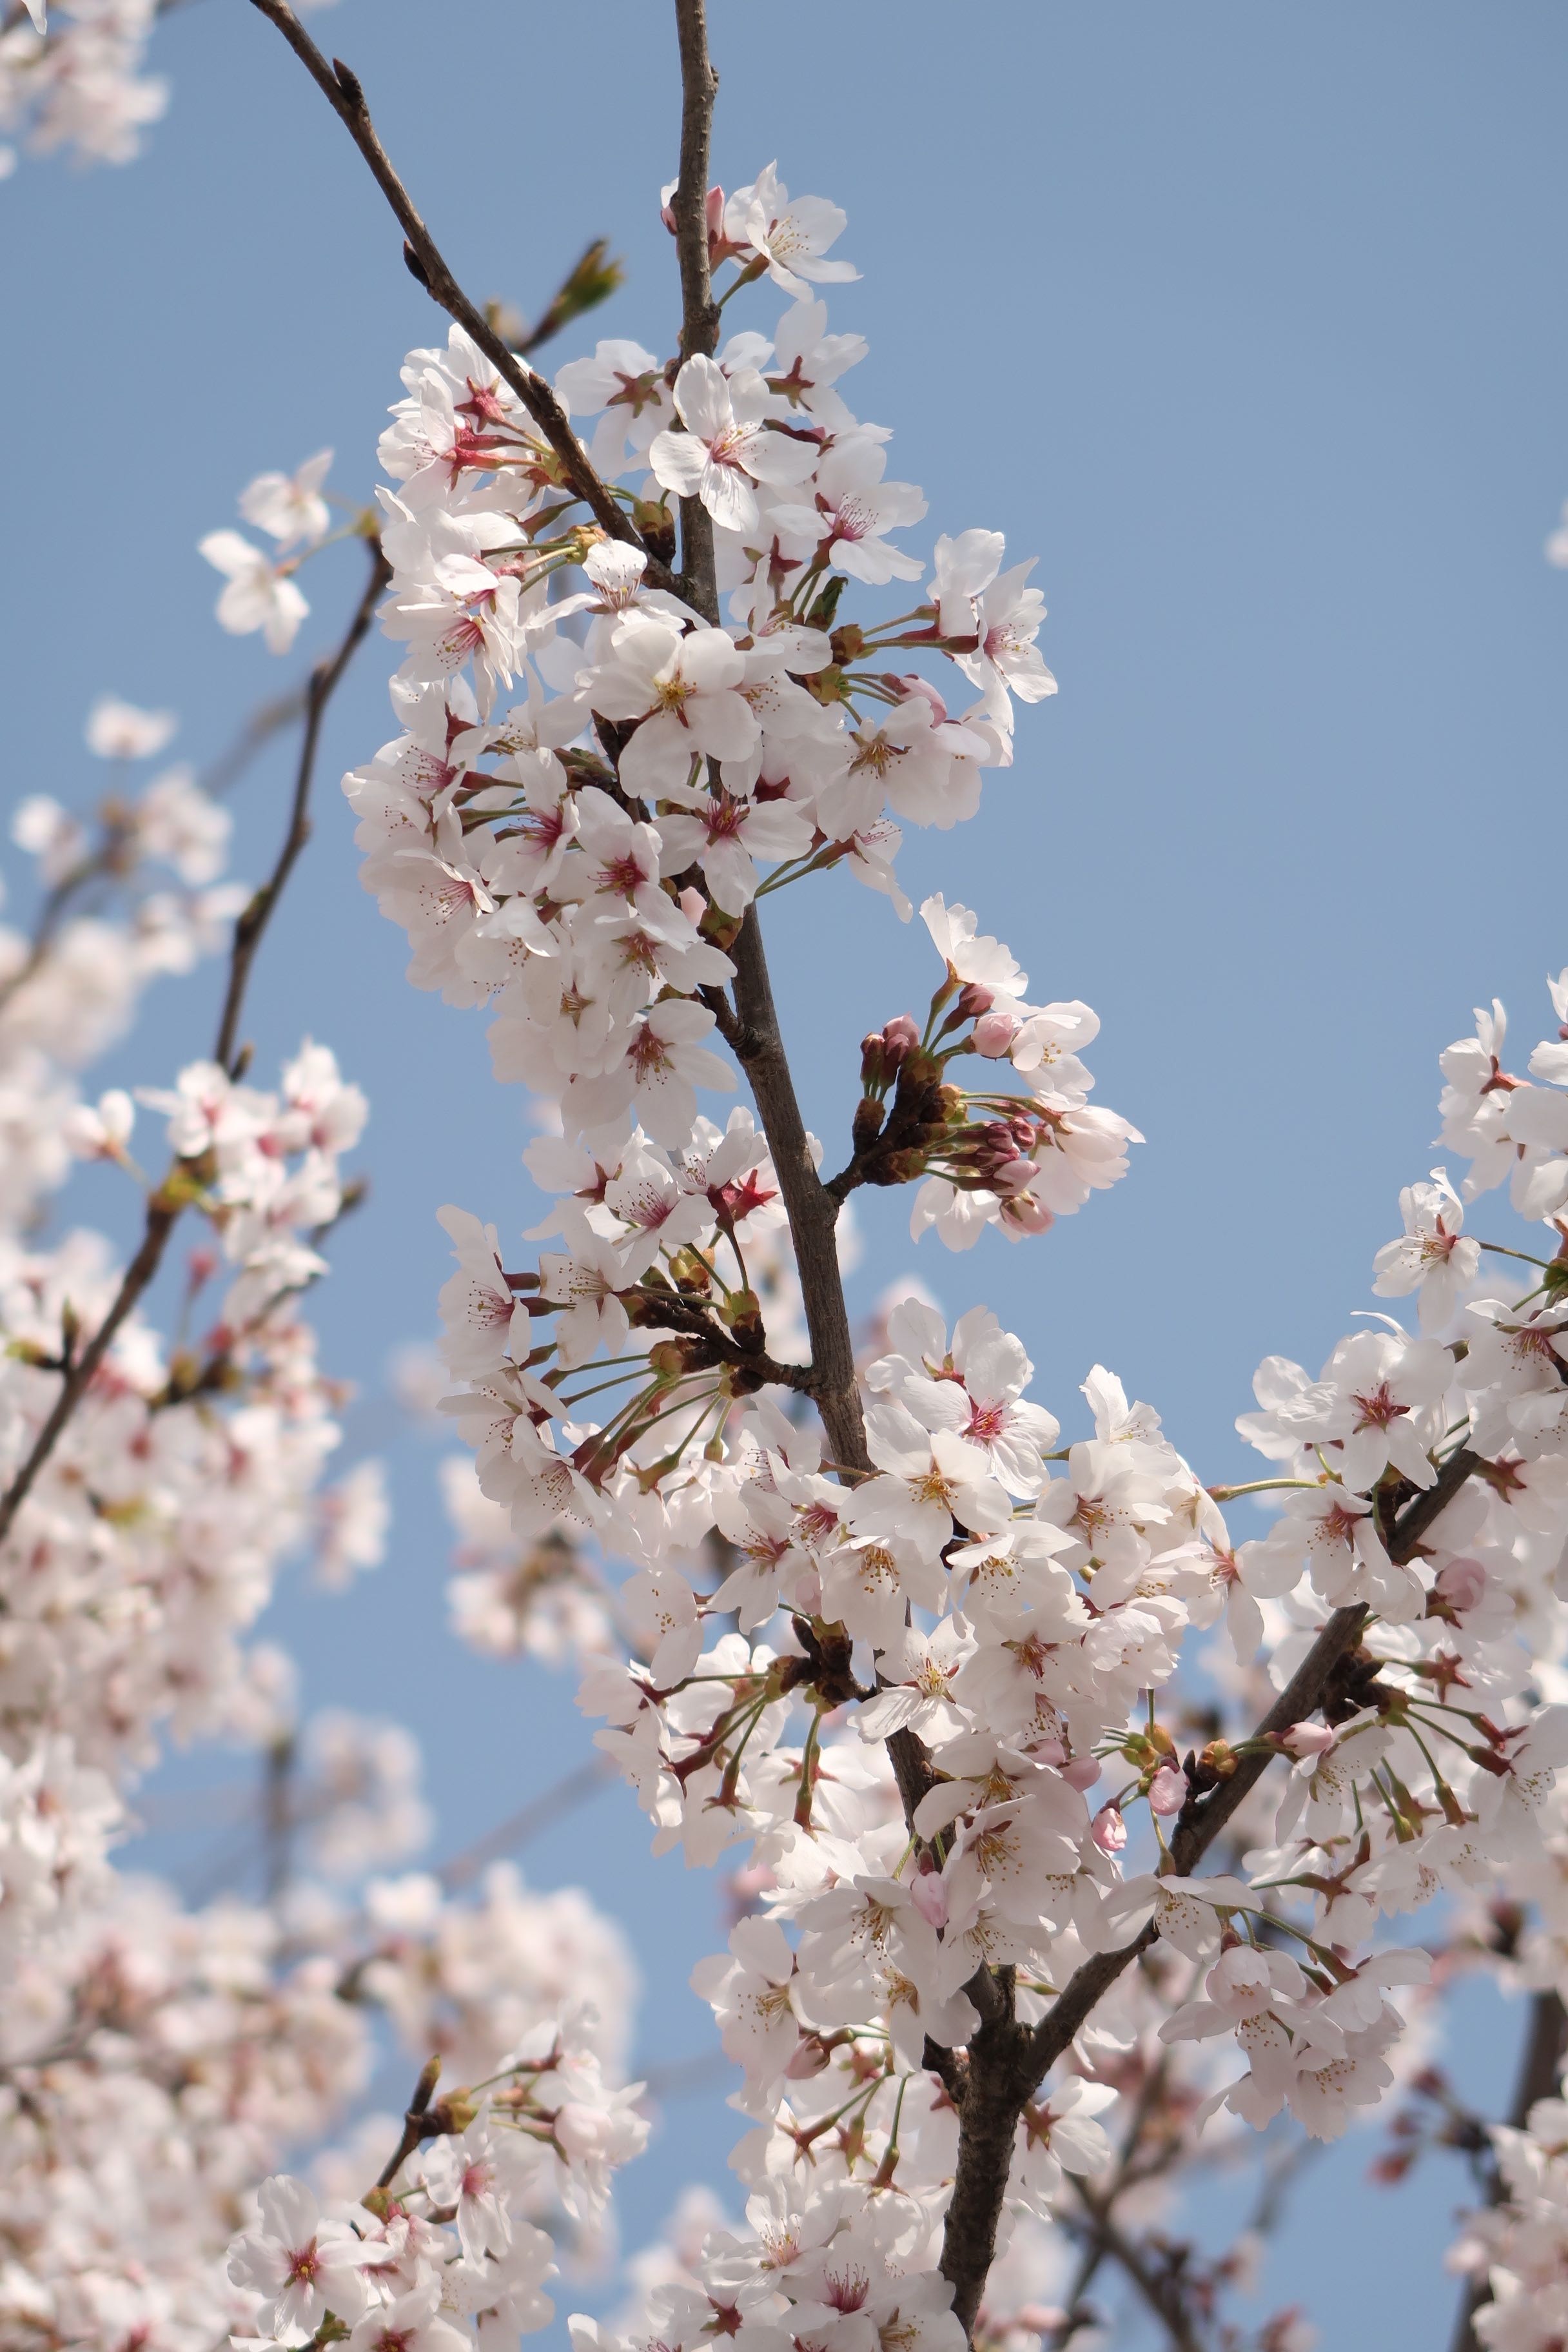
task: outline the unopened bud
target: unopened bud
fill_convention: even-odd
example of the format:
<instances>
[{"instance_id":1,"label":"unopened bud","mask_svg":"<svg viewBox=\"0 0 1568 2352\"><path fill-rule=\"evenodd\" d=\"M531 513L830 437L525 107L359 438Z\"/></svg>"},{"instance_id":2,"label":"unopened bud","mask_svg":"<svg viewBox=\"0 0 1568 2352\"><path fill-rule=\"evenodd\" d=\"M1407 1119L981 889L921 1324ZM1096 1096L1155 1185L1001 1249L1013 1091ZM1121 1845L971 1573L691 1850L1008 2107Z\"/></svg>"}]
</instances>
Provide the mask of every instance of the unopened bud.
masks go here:
<instances>
[{"instance_id":1,"label":"unopened bud","mask_svg":"<svg viewBox=\"0 0 1568 2352\"><path fill-rule=\"evenodd\" d=\"M885 1067L896 1070L920 1045L920 1031L911 1014L904 1013L894 1017L886 1024L882 1034L882 1052Z\"/></svg>"},{"instance_id":2,"label":"unopened bud","mask_svg":"<svg viewBox=\"0 0 1568 2352\"><path fill-rule=\"evenodd\" d=\"M829 2063L829 2053L818 2034L809 2033L802 2038L784 2069L785 2078L793 2080L808 2079L825 2071Z\"/></svg>"},{"instance_id":3,"label":"unopened bud","mask_svg":"<svg viewBox=\"0 0 1568 2352\"><path fill-rule=\"evenodd\" d=\"M1436 1580L1437 1592L1457 1611L1472 1611L1480 1601L1487 1589L1487 1571L1480 1560L1466 1556L1458 1556L1447 1562Z\"/></svg>"},{"instance_id":4,"label":"unopened bud","mask_svg":"<svg viewBox=\"0 0 1568 2352\"><path fill-rule=\"evenodd\" d=\"M1025 1192L1003 1201L1001 1212L1003 1223L1024 1233L1037 1234L1048 1231L1055 1222L1054 1214L1037 1195Z\"/></svg>"},{"instance_id":5,"label":"unopened bud","mask_svg":"<svg viewBox=\"0 0 1568 2352\"><path fill-rule=\"evenodd\" d=\"M675 556L677 541L675 520L668 509L660 503L636 497L632 503L632 520L649 553L658 561L668 565Z\"/></svg>"},{"instance_id":6,"label":"unopened bud","mask_svg":"<svg viewBox=\"0 0 1568 2352\"><path fill-rule=\"evenodd\" d=\"M479 2113L479 2104L467 2089L458 2089L445 2096L427 2111L431 2129L439 2136L460 2134L468 2129Z\"/></svg>"},{"instance_id":7,"label":"unopened bud","mask_svg":"<svg viewBox=\"0 0 1568 2352\"><path fill-rule=\"evenodd\" d=\"M932 1927L940 1931L945 1928L948 1919L948 1895L946 1883L939 1874L921 1872L914 1880L910 1888L910 1898L914 1906Z\"/></svg>"},{"instance_id":8,"label":"unopened bud","mask_svg":"<svg viewBox=\"0 0 1568 2352\"><path fill-rule=\"evenodd\" d=\"M1287 1729L1280 1737L1280 1745L1298 1760L1322 1756L1334 1746L1336 1735L1330 1727L1308 1722L1299 1722Z\"/></svg>"},{"instance_id":9,"label":"unopened bud","mask_svg":"<svg viewBox=\"0 0 1568 2352\"><path fill-rule=\"evenodd\" d=\"M880 681L902 701L923 699L931 707L934 723L945 722L948 716L946 705L937 689L930 681L915 673L898 674L884 673Z\"/></svg>"},{"instance_id":10,"label":"unopened bud","mask_svg":"<svg viewBox=\"0 0 1568 2352\"><path fill-rule=\"evenodd\" d=\"M1228 1742L1220 1738L1207 1743L1197 1760L1219 1780L1229 1779L1238 1768L1239 1761Z\"/></svg>"},{"instance_id":11,"label":"unopened bud","mask_svg":"<svg viewBox=\"0 0 1568 2352\"><path fill-rule=\"evenodd\" d=\"M1127 1831L1125 1822L1119 1807L1114 1803L1108 1803L1095 1814L1091 1826L1091 1834L1097 1846L1109 1856L1121 1852L1127 1844Z\"/></svg>"}]
</instances>

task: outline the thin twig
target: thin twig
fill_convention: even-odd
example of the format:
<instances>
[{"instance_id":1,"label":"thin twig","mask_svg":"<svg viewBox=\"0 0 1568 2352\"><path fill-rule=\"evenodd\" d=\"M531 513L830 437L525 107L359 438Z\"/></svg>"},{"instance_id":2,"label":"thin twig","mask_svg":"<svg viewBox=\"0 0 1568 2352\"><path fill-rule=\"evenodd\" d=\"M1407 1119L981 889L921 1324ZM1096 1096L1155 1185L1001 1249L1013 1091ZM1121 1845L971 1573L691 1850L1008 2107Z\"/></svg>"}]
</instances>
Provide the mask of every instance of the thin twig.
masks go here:
<instances>
[{"instance_id":1,"label":"thin twig","mask_svg":"<svg viewBox=\"0 0 1568 2352\"><path fill-rule=\"evenodd\" d=\"M641 549L642 538L590 463L550 384L519 359L459 286L388 157L374 124L359 78L341 59L329 62L284 0L252 0L252 5L275 26L310 74L350 133L404 232L410 268L436 301L464 329L531 415L559 460L564 478L608 536ZM674 585L664 567L650 556L647 576L665 586Z\"/></svg>"},{"instance_id":2,"label":"thin twig","mask_svg":"<svg viewBox=\"0 0 1568 2352\"><path fill-rule=\"evenodd\" d=\"M277 903L310 833L309 806L321 729L327 706L354 652L369 630L378 599L392 576L378 540L371 543L371 572L349 628L335 655L313 672L305 697L305 727L287 833L271 876L237 919L231 959L229 981L213 1057L225 1070L230 1070L251 966Z\"/></svg>"},{"instance_id":3,"label":"thin twig","mask_svg":"<svg viewBox=\"0 0 1568 2352\"><path fill-rule=\"evenodd\" d=\"M264 1769L263 1806L264 1826L264 1899L268 1907L275 1906L287 1888L291 1873L294 1833L300 1821L293 1793L293 1782L299 1758L298 1740L289 1730L274 1740L268 1749Z\"/></svg>"},{"instance_id":4,"label":"thin twig","mask_svg":"<svg viewBox=\"0 0 1568 2352\"><path fill-rule=\"evenodd\" d=\"M228 1069L254 957L281 892L309 835L309 801L324 709L368 627L389 573L378 543L373 546L370 577L344 637L335 654L314 671L307 693L307 719L286 835L272 874L237 919L231 952L229 975L213 1058ZM21 1507L88 1390L119 1330L157 1274L167 1243L186 1202L163 1186L148 1201L142 1239L100 1324L63 1375L61 1388L32 1448L0 1500L0 1542L4 1542Z\"/></svg>"},{"instance_id":5,"label":"thin twig","mask_svg":"<svg viewBox=\"0 0 1568 2352\"><path fill-rule=\"evenodd\" d=\"M200 789L211 798L222 798L235 784L258 753L274 736L298 720L305 712L309 681L259 705L243 723L229 743L197 778Z\"/></svg>"},{"instance_id":6,"label":"thin twig","mask_svg":"<svg viewBox=\"0 0 1568 2352\"><path fill-rule=\"evenodd\" d=\"M544 1829L618 1778L617 1768L604 1755L599 1754L567 1775L449 1859L437 1874L444 1893L452 1893L471 1883L489 1863L516 1852Z\"/></svg>"},{"instance_id":7,"label":"thin twig","mask_svg":"<svg viewBox=\"0 0 1568 2352\"><path fill-rule=\"evenodd\" d=\"M1085 2211L1092 2243L1100 2244L1127 2274L1145 2304L1164 2326L1174 2352L1204 2352L1178 2279L1168 2272L1163 2274L1150 2263L1145 2248L1128 2236L1111 2212L1110 2200L1096 2200L1080 2180L1072 2181Z\"/></svg>"},{"instance_id":8,"label":"thin twig","mask_svg":"<svg viewBox=\"0 0 1568 2352\"><path fill-rule=\"evenodd\" d=\"M102 832L100 841L51 887L41 907L25 960L0 982L0 1011L4 1010L39 969L73 903L94 883L127 871L134 860L129 850L133 826L110 801L99 812Z\"/></svg>"},{"instance_id":9,"label":"thin twig","mask_svg":"<svg viewBox=\"0 0 1568 2352\"><path fill-rule=\"evenodd\" d=\"M440 2072L440 2060L433 2056L422 2069L404 2119L404 2128L395 2152L378 2176L375 2187L383 2190L391 2185L407 2158L426 2137L435 2136L435 2128L430 2111L430 2104Z\"/></svg>"}]
</instances>

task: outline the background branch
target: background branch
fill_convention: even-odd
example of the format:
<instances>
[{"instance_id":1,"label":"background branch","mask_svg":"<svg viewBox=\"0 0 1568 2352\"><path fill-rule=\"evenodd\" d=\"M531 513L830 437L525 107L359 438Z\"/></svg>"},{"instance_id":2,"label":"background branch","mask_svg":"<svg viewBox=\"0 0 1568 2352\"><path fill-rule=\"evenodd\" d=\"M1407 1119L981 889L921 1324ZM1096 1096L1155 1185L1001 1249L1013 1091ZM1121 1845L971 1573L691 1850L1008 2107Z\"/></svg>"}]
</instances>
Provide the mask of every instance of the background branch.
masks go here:
<instances>
[{"instance_id":1,"label":"background branch","mask_svg":"<svg viewBox=\"0 0 1568 2352\"><path fill-rule=\"evenodd\" d=\"M1514 2129L1524 2129L1531 2106L1554 2094L1568 2042L1568 2013L1556 1991L1544 1990L1531 1997L1512 2102L1506 2120ZM1484 2267L1468 2281L1456 2319L1451 2352L1483 2352L1474 2324L1478 2314L1492 2298L1489 2271ZM1487 2204L1495 2209L1506 2200L1507 2187L1494 2157L1489 2175Z\"/></svg>"},{"instance_id":2,"label":"background branch","mask_svg":"<svg viewBox=\"0 0 1568 2352\"><path fill-rule=\"evenodd\" d=\"M309 835L309 803L323 713L353 654L368 630L376 602L390 576L378 541L372 545L370 576L347 631L334 656L317 667L306 691L306 723L285 837L270 877L238 918L232 944L229 974L213 1057L228 1069L254 959L282 890ZM148 1201L142 1239L100 1324L64 1373L60 1391L30 1450L0 1501L0 1543L5 1540L21 1507L93 1380L119 1330L154 1278L184 1202L162 1187Z\"/></svg>"},{"instance_id":3,"label":"background branch","mask_svg":"<svg viewBox=\"0 0 1568 2352\"><path fill-rule=\"evenodd\" d=\"M328 61L284 0L252 0L252 5L275 26L306 68L348 130L404 231L412 270L421 284L486 355L533 419L560 462L563 477L608 536L642 549L644 542L589 461L551 386L518 358L458 283L390 161L374 128L359 78L340 60ZM647 576L663 586L674 585L665 567L649 556Z\"/></svg>"}]
</instances>

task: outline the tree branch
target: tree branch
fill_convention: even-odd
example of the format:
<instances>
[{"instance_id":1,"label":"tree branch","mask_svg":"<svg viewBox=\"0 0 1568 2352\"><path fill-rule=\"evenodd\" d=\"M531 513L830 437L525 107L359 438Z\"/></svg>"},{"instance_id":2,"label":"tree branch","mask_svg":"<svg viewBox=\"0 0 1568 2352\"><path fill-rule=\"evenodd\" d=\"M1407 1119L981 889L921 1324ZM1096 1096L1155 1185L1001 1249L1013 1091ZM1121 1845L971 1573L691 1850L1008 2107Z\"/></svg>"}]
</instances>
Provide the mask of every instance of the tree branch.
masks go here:
<instances>
[{"instance_id":1,"label":"tree branch","mask_svg":"<svg viewBox=\"0 0 1568 2352\"><path fill-rule=\"evenodd\" d=\"M1165 2330L1174 2352L1204 2352L1177 2277L1168 2271L1163 2273L1152 2265L1145 2248L1129 2236L1113 2216L1110 2200L1097 2200L1079 2179L1072 2182L1086 2213L1090 2246L1110 2255L1125 2273L1144 2302Z\"/></svg>"},{"instance_id":2,"label":"tree branch","mask_svg":"<svg viewBox=\"0 0 1568 2352\"><path fill-rule=\"evenodd\" d=\"M609 537L642 549L644 542L588 459L552 388L544 379L521 362L458 283L390 161L372 121L362 85L353 71L339 60L328 61L284 0L252 0L252 5L274 25L307 68L350 133L404 231L411 269L432 297L471 338L529 412L560 462L563 477ZM649 557L647 578L668 587L674 584L664 566Z\"/></svg>"},{"instance_id":3,"label":"tree branch","mask_svg":"<svg viewBox=\"0 0 1568 2352\"><path fill-rule=\"evenodd\" d=\"M1544 1990L1532 1994L1509 2121L1515 2129L1524 2129L1531 2106L1554 2094L1568 2040L1568 2013L1555 1990ZM1492 2298L1489 2270L1482 2268L1468 2283L1456 2320L1451 2352L1483 2352L1475 2326L1476 2315ZM1486 2203L1494 2209L1504 2201L1508 2191L1500 2170L1493 2160Z\"/></svg>"},{"instance_id":4,"label":"tree branch","mask_svg":"<svg viewBox=\"0 0 1568 2352\"><path fill-rule=\"evenodd\" d=\"M971 2330L995 2243L1015 2126L1024 2105L1082 2029L1105 1992L1159 1934L1152 1920L1127 1946L1091 1957L1077 1970L1043 2020L1032 2028L986 2026L972 2043L952 2198L949 2210L942 2267L955 2286L954 2309ZM1261 1744L1315 1712L1334 1668L1358 1639L1369 1612L1357 1604L1335 1612L1251 1737ZM1177 1875L1189 1875L1273 1759L1266 1746L1240 1759L1234 1774L1183 1810L1172 1844L1171 1869ZM1395 1524L1389 1552L1397 1562L1411 1559L1435 1518L1480 1464L1470 1449L1461 1448L1444 1465L1434 1486L1410 1501ZM996 2151L1007 2150L998 2174Z\"/></svg>"},{"instance_id":5,"label":"tree branch","mask_svg":"<svg viewBox=\"0 0 1568 2352\"><path fill-rule=\"evenodd\" d=\"M309 807L321 729L326 708L353 654L369 630L378 598L390 582L391 572L378 540L372 542L370 573L349 627L334 656L313 671L305 694L305 726L287 832L271 876L237 919L231 957L229 981L213 1056L229 1074L252 963L278 901L310 834Z\"/></svg>"},{"instance_id":6,"label":"tree branch","mask_svg":"<svg viewBox=\"0 0 1568 2352\"><path fill-rule=\"evenodd\" d=\"M682 89L682 115L678 184L672 205L683 299L682 357L713 353L717 344L721 313L712 297L707 217L711 124L719 79L708 52L705 0L675 0ZM717 625L718 611L712 524L699 497L680 499L682 562L681 593L705 619Z\"/></svg>"},{"instance_id":7,"label":"tree branch","mask_svg":"<svg viewBox=\"0 0 1568 2352\"><path fill-rule=\"evenodd\" d=\"M378 542L373 544L370 576L344 637L334 655L316 667L306 692L306 723L285 837L271 875L241 914L236 925L228 979L213 1057L228 1070L254 958L281 893L309 835L309 803L323 713L353 654L368 630L377 599L390 576ZM6 1538L18 1511L89 1387L117 1333L157 1274L169 1238L185 1203L164 1184L148 1201L142 1239L100 1324L64 1374L60 1391L28 1454L0 1500L0 1544Z\"/></svg>"}]
</instances>

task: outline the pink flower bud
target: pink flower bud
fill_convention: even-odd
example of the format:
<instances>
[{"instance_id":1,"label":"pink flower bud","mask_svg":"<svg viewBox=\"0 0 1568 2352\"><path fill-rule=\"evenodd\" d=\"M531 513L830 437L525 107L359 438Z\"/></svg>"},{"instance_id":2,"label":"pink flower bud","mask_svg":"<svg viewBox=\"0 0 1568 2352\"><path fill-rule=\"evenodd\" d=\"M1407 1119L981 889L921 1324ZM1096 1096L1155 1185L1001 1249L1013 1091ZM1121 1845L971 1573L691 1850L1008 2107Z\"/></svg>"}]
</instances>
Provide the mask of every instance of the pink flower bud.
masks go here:
<instances>
[{"instance_id":1,"label":"pink flower bud","mask_svg":"<svg viewBox=\"0 0 1568 2352\"><path fill-rule=\"evenodd\" d=\"M802 2039L784 2069L786 2078L794 2080L805 2080L822 2073L829 2063L829 2057L819 2037L810 2033Z\"/></svg>"},{"instance_id":2,"label":"pink flower bud","mask_svg":"<svg viewBox=\"0 0 1568 2352\"><path fill-rule=\"evenodd\" d=\"M678 903L681 910L692 924L699 927L707 909L707 904L701 893L693 887L689 887L679 894Z\"/></svg>"},{"instance_id":3,"label":"pink flower bud","mask_svg":"<svg viewBox=\"0 0 1568 2352\"><path fill-rule=\"evenodd\" d=\"M994 999L994 991L971 981L964 982L960 992L954 1010L963 1018L974 1019L991 1011Z\"/></svg>"},{"instance_id":4,"label":"pink flower bud","mask_svg":"<svg viewBox=\"0 0 1568 2352\"><path fill-rule=\"evenodd\" d=\"M933 1873L922 1873L913 1880L910 1891L912 1905L935 1929L942 1930L946 1927L948 1916L948 1899L946 1883L941 1875Z\"/></svg>"},{"instance_id":5,"label":"pink flower bud","mask_svg":"<svg viewBox=\"0 0 1568 2352\"><path fill-rule=\"evenodd\" d=\"M705 222L710 245L716 240L721 238L725 199L724 191L721 184L708 188L704 205ZM661 205L660 218L672 236L678 233L673 201L679 188L679 182L670 189L670 201Z\"/></svg>"},{"instance_id":6,"label":"pink flower bud","mask_svg":"<svg viewBox=\"0 0 1568 2352\"><path fill-rule=\"evenodd\" d=\"M1071 1786L1081 1792L1092 1787L1100 1776L1101 1768L1100 1760L1091 1755L1084 1755L1062 1765L1062 1777Z\"/></svg>"},{"instance_id":7,"label":"pink flower bud","mask_svg":"<svg viewBox=\"0 0 1568 2352\"><path fill-rule=\"evenodd\" d=\"M984 1058L1006 1058L1021 1024L1016 1016L996 1012L986 1012L976 1022L972 1039L973 1050Z\"/></svg>"},{"instance_id":8,"label":"pink flower bud","mask_svg":"<svg viewBox=\"0 0 1568 2352\"><path fill-rule=\"evenodd\" d=\"M926 700L931 707L934 723L944 723L948 717L947 708L941 695L930 681L915 673L885 673L881 681L905 702L918 698Z\"/></svg>"},{"instance_id":9,"label":"pink flower bud","mask_svg":"<svg viewBox=\"0 0 1568 2352\"><path fill-rule=\"evenodd\" d=\"M1155 1773L1149 1790L1149 1801L1152 1811L1157 1815L1169 1816L1178 1813L1185 1802L1188 1792L1188 1783L1184 1772L1173 1767L1164 1766Z\"/></svg>"},{"instance_id":10,"label":"pink flower bud","mask_svg":"<svg viewBox=\"0 0 1568 2352\"><path fill-rule=\"evenodd\" d=\"M990 1187L1005 1199L1009 1196L1025 1197L1037 1172L1035 1163L1026 1157L1020 1155L1005 1160L984 1171Z\"/></svg>"},{"instance_id":11,"label":"pink flower bud","mask_svg":"<svg viewBox=\"0 0 1568 2352\"><path fill-rule=\"evenodd\" d=\"M920 1044L920 1031L911 1014L905 1013L895 1016L886 1024L883 1032L883 1057L889 1068L897 1068L910 1053L917 1049Z\"/></svg>"},{"instance_id":12,"label":"pink flower bud","mask_svg":"<svg viewBox=\"0 0 1568 2352\"><path fill-rule=\"evenodd\" d=\"M1018 1232L1036 1234L1047 1232L1055 1223L1055 1215L1035 1193L1020 1192L1003 1202L1001 1218L1004 1226Z\"/></svg>"},{"instance_id":13,"label":"pink flower bud","mask_svg":"<svg viewBox=\"0 0 1568 2352\"><path fill-rule=\"evenodd\" d=\"M1335 1744L1336 1735L1331 1727L1308 1722L1299 1722L1281 1735L1281 1745L1292 1755L1300 1759L1320 1757L1328 1752Z\"/></svg>"},{"instance_id":14,"label":"pink flower bud","mask_svg":"<svg viewBox=\"0 0 1568 2352\"><path fill-rule=\"evenodd\" d=\"M1446 1564L1436 1580L1436 1592L1453 1608L1461 1612L1472 1610L1479 1603L1487 1589L1487 1570L1481 1562L1468 1556L1457 1556Z\"/></svg>"},{"instance_id":15,"label":"pink flower bud","mask_svg":"<svg viewBox=\"0 0 1568 2352\"><path fill-rule=\"evenodd\" d=\"M1104 1853L1111 1855L1121 1853L1127 1844L1127 1828L1120 1809L1114 1802L1104 1805L1094 1817L1091 1826L1092 1840Z\"/></svg>"}]
</instances>

